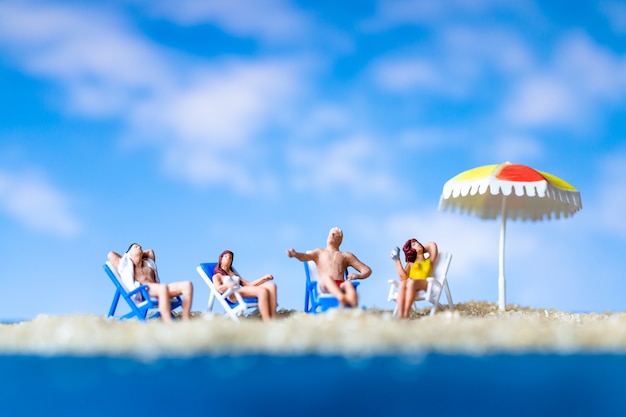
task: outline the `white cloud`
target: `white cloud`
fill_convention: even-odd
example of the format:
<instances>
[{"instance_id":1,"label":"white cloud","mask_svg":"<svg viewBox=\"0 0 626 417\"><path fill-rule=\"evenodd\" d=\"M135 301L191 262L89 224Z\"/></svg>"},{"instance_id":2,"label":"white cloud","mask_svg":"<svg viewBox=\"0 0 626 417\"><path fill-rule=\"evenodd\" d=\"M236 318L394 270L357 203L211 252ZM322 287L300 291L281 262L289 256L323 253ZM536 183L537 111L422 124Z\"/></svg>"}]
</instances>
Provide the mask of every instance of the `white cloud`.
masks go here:
<instances>
[{"instance_id":1,"label":"white cloud","mask_svg":"<svg viewBox=\"0 0 626 417\"><path fill-rule=\"evenodd\" d=\"M177 89L158 92L158 97L137 103L135 107L128 110L128 116L137 142L161 146L164 152L167 169L175 175L196 184L211 184L226 180L237 190L267 192L273 181L266 176L259 176L253 168L266 162L257 148L264 146L262 132L270 126L280 124L289 112L290 105L302 91L300 77L305 75L297 63L286 61L231 61L204 67Z\"/></svg>"},{"instance_id":2,"label":"white cloud","mask_svg":"<svg viewBox=\"0 0 626 417\"><path fill-rule=\"evenodd\" d=\"M376 86L385 92L405 96L415 96L417 92L427 92L450 98L464 97L473 87L470 74L462 74L462 67L449 62L444 62L434 55L428 57L412 52L403 54L396 54L395 56L383 57L374 62L370 71L370 76Z\"/></svg>"},{"instance_id":3,"label":"white cloud","mask_svg":"<svg viewBox=\"0 0 626 417\"><path fill-rule=\"evenodd\" d=\"M81 229L80 221L71 213L69 198L53 186L43 176L36 174L16 174L5 172L0 172L0 210L21 223L28 228L37 231L45 232L64 237L73 237L80 233Z\"/></svg>"},{"instance_id":4,"label":"white cloud","mask_svg":"<svg viewBox=\"0 0 626 417\"><path fill-rule=\"evenodd\" d=\"M171 89L163 89L159 86L155 86L155 96L148 100L138 102L136 109L129 109L133 125L137 130L160 131L162 136L189 144L201 144L211 143L214 149L232 149L241 148L267 125L280 119L293 99L302 91L300 85L301 68L294 62L275 60L231 60L227 62L204 65L186 80L176 80L172 74L172 80L179 84Z\"/></svg>"},{"instance_id":5,"label":"white cloud","mask_svg":"<svg viewBox=\"0 0 626 417\"><path fill-rule=\"evenodd\" d=\"M441 23L425 35L428 42L416 43L380 58L373 64L370 73L376 85L387 92L414 97L418 91L432 92L444 98L461 99L481 97L486 86L498 85L504 97L503 102L493 101L500 108L501 121L516 129L544 127L562 127L577 129L594 126L606 105L618 105L626 98L626 59L597 44L587 35L578 31L566 32L557 42L547 63L540 61L539 50L533 48L523 33L511 26L501 26L496 23L479 27L439 16L439 7L426 2L420 5L410 1L382 7L399 11L397 16L410 14L405 8L420 10L427 15L434 13L442 19Z\"/></svg>"},{"instance_id":6,"label":"white cloud","mask_svg":"<svg viewBox=\"0 0 626 417\"><path fill-rule=\"evenodd\" d=\"M355 125L354 116L349 107L338 103L334 103L318 102L303 119L298 121L297 133L299 140L315 140L320 137L330 134L344 133L351 130Z\"/></svg>"},{"instance_id":7,"label":"white cloud","mask_svg":"<svg viewBox=\"0 0 626 417\"><path fill-rule=\"evenodd\" d=\"M73 113L100 119L115 118L129 129L122 135L138 146L154 146L160 148L166 169L174 175L197 184L208 184L228 179L239 190L266 189L274 187L272 179L254 172L255 159L249 157L264 130L282 123L289 118L293 102L306 90L309 61L294 58L220 59L213 60L183 56L150 43L132 28L130 24L112 12L83 6L69 7L36 3L0 5L0 40L15 54L15 59L27 72L53 81L63 93L63 105ZM225 152L235 153L248 163L237 164L221 162Z\"/></svg>"},{"instance_id":8,"label":"white cloud","mask_svg":"<svg viewBox=\"0 0 626 417\"><path fill-rule=\"evenodd\" d=\"M514 31L498 27L480 28L458 25L448 25L439 29L428 43L415 44L410 47L380 58L372 65L371 76L375 83L384 90L395 94L414 95L416 90L431 92L450 98L474 98L473 94L482 94L485 83L493 84L518 73L523 73L532 64L532 55L529 47Z\"/></svg>"},{"instance_id":9,"label":"white cloud","mask_svg":"<svg viewBox=\"0 0 626 417\"><path fill-rule=\"evenodd\" d=\"M384 160L386 152L371 139L360 137L354 137L348 139L334 142L325 147L320 144L310 148L296 148L291 150L289 162L292 166L292 184L297 189L303 190L312 189L321 193L328 193L338 189L346 189L350 192L360 196L387 195L393 194L395 189L393 179L388 173L388 169Z\"/></svg>"},{"instance_id":10,"label":"white cloud","mask_svg":"<svg viewBox=\"0 0 626 417\"><path fill-rule=\"evenodd\" d=\"M576 32L565 37L555 53L555 66L558 73L569 81L571 87L576 87L592 98L609 101L626 97L626 60L623 56L617 55L592 41L587 35Z\"/></svg>"},{"instance_id":11,"label":"white cloud","mask_svg":"<svg viewBox=\"0 0 626 417\"><path fill-rule=\"evenodd\" d=\"M227 186L231 191L256 195L276 195L279 187L278 181L272 170L266 169L269 158L258 149L264 145L249 144L250 148L232 151L223 149L214 142L208 140L204 142L196 142L188 145L182 142L169 144L164 143L162 148L167 171L174 177L182 178L189 183L201 186L217 184Z\"/></svg>"},{"instance_id":12,"label":"white cloud","mask_svg":"<svg viewBox=\"0 0 626 417\"><path fill-rule=\"evenodd\" d=\"M442 55L447 58L445 64L448 68L469 79L476 79L479 75L490 76L502 74L506 76L524 71L532 65L533 57L533 52L530 45L523 35L514 28L497 24L488 25L484 27L461 24L454 24L445 26L439 30L440 44L437 49L446 52Z\"/></svg>"},{"instance_id":13,"label":"white cloud","mask_svg":"<svg viewBox=\"0 0 626 417\"><path fill-rule=\"evenodd\" d=\"M261 2L242 0L207 0L203 1L189 0L180 0L175 2L159 0L145 2L146 6L162 16L183 25L194 25L206 23L211 23L236 36L244 38L250 37L260 40L275 42L291 42L295 38L301 38L309 34L308 29L310 25L306 16L285 0L265 0Z\"/></svg>"},{"instance_id":14,"label":"white cloud","mask_svg":"<svg viewBox=\"0 0 626 417\"><path fill-rule=\"evenodd\" d=\"M404 93L409 89L420 88L433 89L445 86L441 73L431 61L425 58L415 57L395 57L388 59L384 59L378 62L372 70L374 78L380 86L386 90L397 93Z\"/></svg>"},{"instance_id":15,"label":"white cloud","mask_svg":"<svg viewBox=\"0 0 626 417\"><path fill-rule=\"evenodd\" d=\"M532 127L554 124L565 125L577 123L576 115L583 113L583 107L570 87L559 78L541 75L536 75L525 80L514 89L513 97L506 106L504 110L504 115L507 120L517 126Z\"/></svg>"},{"instance_id":16,"label":"white cloud","mask_svg":"<svg viewBox=\"0 0 626 417\"><path fill-rule=\"evenodd\" d=\"M589 125L597 116L600 105L623 99L626 95L626 60L620 58L592 43L589 38L578 33L565 36L555 51L553 62L546 68L536 68L521 79L513 89L511 96L504 104L503 111L504 118L514 125L520 127L559 126L574 129Z\"/></svg>"},{"instance_id":17,"label":"white cloud","mask_svg":"<svg viewBox=\"0 0 626 417\"><path fill-rule=\"evenodd\" d=\"M545 146L539 141L532 137L521 135L510 135L502 137L498 140L492 150L494 160L503 163L507 161L515 163L528 163L524 161L542 159L545 154Z\"/></svg>"},{"instance_id":18,"label":"white cloud","mask_svg":"<svg viewBox=\"0 0 626 417\"><path fill-rule=\"evenodd\" d=\"M167 74L163 72L165 60L164 53L143 40L118 18L105 10L97 10L89 7L54 5L24 2L0 4L0 41L26 71L37 76L59 83L65 94L67 108L79 114L97 116L123 114L125 109L132 105L135 96L144 94L166 80Z\"/></svg>"}]
</instances>

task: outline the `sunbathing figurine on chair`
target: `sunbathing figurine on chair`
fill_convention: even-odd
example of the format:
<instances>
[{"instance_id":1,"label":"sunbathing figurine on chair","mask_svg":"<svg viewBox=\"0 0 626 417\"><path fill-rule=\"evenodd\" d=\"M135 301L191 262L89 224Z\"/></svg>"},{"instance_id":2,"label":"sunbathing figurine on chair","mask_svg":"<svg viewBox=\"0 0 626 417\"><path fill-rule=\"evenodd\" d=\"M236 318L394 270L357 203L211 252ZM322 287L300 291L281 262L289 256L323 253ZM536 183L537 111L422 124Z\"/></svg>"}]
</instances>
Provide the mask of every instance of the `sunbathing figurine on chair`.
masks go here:
<instances>
[{"instance_id":1,"label":"sunbathing figurine on chair","mask_svg":"<svg viewBox=\"0 0 626 417\"><path fill-rule=\"evenodd\" d=\"M193 292L193 286L190 281L178 282L167 284L160 283L156 267L154 250L150 249L143 251L142 247L134 242L122 256L114 251L108 252L108 259L111 264L118 272L126 287L133 288L140 284L148 286L148 294L158 299L159 310L164 321L171 322L170 304L173 297L182 296L182 319L189 319L192 302Z\"/></svg>"},{"instance_id":2,"label":"sunbathing figurine on chair","mask_svg":"<svg viewBox=\"0 0 626 417\"><path fill-rule=\"evenodd\" d=\"M327 240L327 244L326 248L318 248L306 253L297 252L292 248L287 251L287 255L304 262L311 261L315 263L320 280L320 288L322 292L334 295L342 306L350 307L354 307L358 306L358 295L354 286L351 281L355 279L364 279L370 276L372 271L371 268L358 259L355 255L349 252L340 251L339 248L343 240L343 233L340 228L335 227L330 230ZM358 271L358 275L350 272L345 280L345 273L348 267L352 267Z\"/></svg>"},{"instance_id":3,"label":"sunbathing figurine on chair","mask_svg":"<svg viewBox=\"0 0 626 417\"><path fill-rule=\"evenodd\" d=\"M263 321L274 319L276 317L277 299L277 288L275 284L269 281L273 280L273 275L267 274L255 281L249 282L240 277L238 273L234 269L232 265L233 261L233 252L229 250L225 250L220 254L212 279L217 291L223 293L230 287L237 287L239 294L243 297L258 298L258 309ZM233 294L230 299L233 302L238 302Z\"/></svg>"},{"instance_id":4,"label":"sunbathing figurine on chair","mask_svg":"<svg viewBox=\"0 0 626 417\"><path fill-rule=\"evenodd\" d=\"M399 248L397 247L392 250L391 257L394 261L400 282L398 289L397 300L397 316L404 319L408 318L411 307L416 297L417 291L426 291L428 285L427 278L431 275L432 267L436 263L438 255L438 248L436 242L430 242L423 245L415 238L407 240L403 247L403 251L405 255L405 265L403 268L399 255ZM424 256L428 253L428 257Z\"/></svg>"}]
</instances>

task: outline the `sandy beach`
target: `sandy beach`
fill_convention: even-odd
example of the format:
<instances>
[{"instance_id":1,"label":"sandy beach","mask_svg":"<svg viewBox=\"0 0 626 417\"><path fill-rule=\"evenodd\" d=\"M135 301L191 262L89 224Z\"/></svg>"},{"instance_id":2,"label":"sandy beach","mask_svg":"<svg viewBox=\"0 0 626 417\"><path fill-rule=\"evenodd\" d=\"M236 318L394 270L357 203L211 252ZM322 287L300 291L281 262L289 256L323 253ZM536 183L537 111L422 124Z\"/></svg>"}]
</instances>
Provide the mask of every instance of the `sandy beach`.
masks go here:
<instances>
[{"instance_id":1,"label":"sandy beach","mask_svg":"<svg viewBox=\"0 0 626 417\"><path fill-rule=\"evenodd\" d=\"M257 317L245 317L238 324L220 315L195 313L192 320L168 325L158 320L142 323L135 320L121 321L93 315L67 316L39 316L27 322L0 325L0 354L67 355L118 355L145 358L155 358L167 356L229 355L248 354L293 355L310 354L360 356L389 355L417 355L432 352L476 355L494 353L626 353L626 313L572 313L553 310L528 308L512 305L504 312L499 311L496 304L481 302L458 303L454 311L443 310L434 316L428 316L428 309L421 310L405 321L395 319L389 310L356 310L338 309L316 315L295 311L280 310L279 319L265 324Z\"/></svg>"}]
</instances>

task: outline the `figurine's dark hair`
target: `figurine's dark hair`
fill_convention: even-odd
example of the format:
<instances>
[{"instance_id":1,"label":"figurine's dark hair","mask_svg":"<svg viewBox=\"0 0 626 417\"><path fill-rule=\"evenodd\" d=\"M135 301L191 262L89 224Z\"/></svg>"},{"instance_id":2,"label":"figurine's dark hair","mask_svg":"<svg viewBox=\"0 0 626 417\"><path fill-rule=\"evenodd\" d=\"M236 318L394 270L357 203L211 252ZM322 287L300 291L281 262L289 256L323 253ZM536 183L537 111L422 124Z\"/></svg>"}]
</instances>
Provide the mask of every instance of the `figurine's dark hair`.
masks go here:
<instances>
[{"instance_id":1,"label":"figurine's dark hair","mask_svg":"<svg viewBox=\"0 0 626 417\"><path fill-rule=\"evenodd\" d=\"M224 250L219 256L217 265L215 266L214 270L214 274L219 273L223 275L228 275L228 272L221 268L221 261L223 257L227 254L231 254L231 259L234 259L234 255L232 251L228 250ZM231 263L231 271L232 269L232 261Z\"/></svg>"},{"instance_id":2,"label":"figurine's dark hair","mask_svg":"<svg viewBox=\"0 0 626 417\"><path fill-rule=\"evenodd\" d=\"M403 247L403 251L405 255L405 262L415 262L415 261L417 257L417 251L414 249L412 247L413 242L417 242L422 248L422 251L424 251L424 247L417 239L413 238L407 240Z\"/></svg>"},{"instance_id":3,"label":"figurine's dark hair","mask_svg":"<svg viewBox=\"0 0 626 417\"><path fill-rule=\"evenodd\" d=\"M136 244L140 246L138 243L131 243L128 248L126 252L128 252L132 247L132 246Z\"/></svg>"}]
</instances>

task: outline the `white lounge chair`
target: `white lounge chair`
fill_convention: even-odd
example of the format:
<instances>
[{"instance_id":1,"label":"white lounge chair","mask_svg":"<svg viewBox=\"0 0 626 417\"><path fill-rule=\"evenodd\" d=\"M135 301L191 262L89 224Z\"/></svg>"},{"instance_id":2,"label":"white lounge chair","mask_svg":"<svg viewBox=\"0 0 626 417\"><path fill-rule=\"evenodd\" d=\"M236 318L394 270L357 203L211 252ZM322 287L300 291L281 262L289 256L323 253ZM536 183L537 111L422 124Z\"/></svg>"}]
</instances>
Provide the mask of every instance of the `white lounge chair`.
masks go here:
<instances>
[{"instance_id":1,"label":"white lounge chair","mask_svg":"<svg viewBox=\"0 0 626 417\"><path fill-rule=\"evenodd\" d=\"M216 288L212 280L215 267L218 263L214 262L212 263L201 263L196 269L209 288L210 293L207 305L207 312L212 312L214 301L217 300L224 310L226 314L234 321L239 322L238 316L247 312L251 314L258 309L258 298L243 298L239 293L238 288L229 288L224 293L220 293ZM233 302L228 298L233 294L238 302Z\"/></svg>"},{"instance_id":2,"label":"white lounge chair","mask_svg":"<svg viewBox=\"0 0 626 417\"><path fill-rule=\"evenodd\" d=\"M442 291L445 291L449 309L452 311L454 307L447 279L447 274L452 257L451 253L440 252L436 264L433 269L433 276L427 278L428 285L426 290L419 290L411 309L418 310L418 302L423 301L429 302L432 306L430 313L431 316L435 314L438 308L445 307L439 303ZM388 295L388 301L396 303L393 314L396 317L398 308L397 303L398 288L400 283L398 280L388 280L390 287Z\"/></svg>"}]
</instances>

